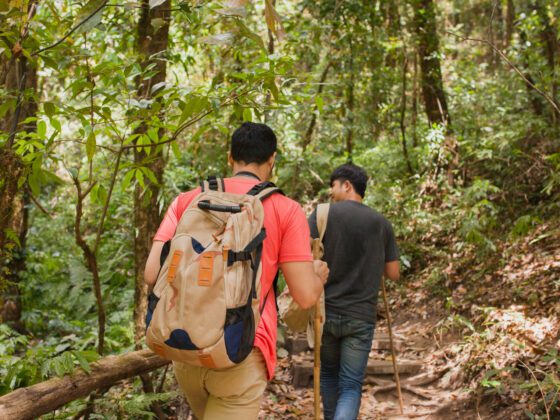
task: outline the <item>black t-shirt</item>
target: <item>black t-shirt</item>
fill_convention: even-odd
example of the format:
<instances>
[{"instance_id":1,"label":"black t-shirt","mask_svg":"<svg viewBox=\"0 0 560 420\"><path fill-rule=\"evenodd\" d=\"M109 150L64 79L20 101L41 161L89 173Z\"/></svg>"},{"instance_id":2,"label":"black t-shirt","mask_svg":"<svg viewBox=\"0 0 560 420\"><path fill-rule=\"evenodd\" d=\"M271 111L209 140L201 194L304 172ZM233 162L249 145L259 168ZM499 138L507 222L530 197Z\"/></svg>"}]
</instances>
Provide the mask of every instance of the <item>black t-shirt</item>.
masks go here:
<instances>
[{"instance_id":1,"label":"black t-shirt","mask_svg":"<svg viewBox=\"0 0 560 420\"><path fill-rule=\"evenodd\" d=\"M393 229L390 223L384 216L361 203L348 200L330 204L327 226L323 240L325 250L324 259L328 264L330 272L325 288L326 312L349 316L369 322L375 322L376 318L378 293L385 263L397 260L399 256L399 251L395 241ZM311 237L319 238L316 220L316 210L309 218Z\"/></svg>"}]
</instances>

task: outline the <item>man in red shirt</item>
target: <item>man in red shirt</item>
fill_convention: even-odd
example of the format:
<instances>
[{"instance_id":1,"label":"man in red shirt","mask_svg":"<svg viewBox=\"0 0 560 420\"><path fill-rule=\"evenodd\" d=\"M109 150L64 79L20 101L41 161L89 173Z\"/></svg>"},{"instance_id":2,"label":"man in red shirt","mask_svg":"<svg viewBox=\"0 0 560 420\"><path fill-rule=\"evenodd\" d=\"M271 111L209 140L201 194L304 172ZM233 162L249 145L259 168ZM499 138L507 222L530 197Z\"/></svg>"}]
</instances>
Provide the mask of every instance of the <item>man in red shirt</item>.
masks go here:
<instances>
[{"instance_id":1,"label":"man in red shirt","mask_svg":"<svg viewBox=\"0 0 560 420\"><path fill-rule=\"evenodd\" d=\"M272 288L276 272L281 269L292 297L304 309L314 305L321 293L328 274L326 263L312 259L309 241L309 227L304 213L298 203L280 194L274 194L263 202L265 214L264 225L267 235L263 245L261 285L261 302L266 302L256 333L253 351L244 361L234 367L223 369L211 369L174 362L176 377L195 415L200 419L246 419L257 418L261 399L268 380L273 377L276 359L277 315L274 299L263 299ZM275 161L277 141L274 132L266 125L246 122L234 132L228 159L234 175L225 179L225 191L232 193L246 194L255 184L270 180ZM159 259L164 243L173 237L177 225L187 207L202 189L198 188L179 195L170 206L156 234L143 276L150 287L155 283L160 268Z\"/></svg>"}]
</instances>

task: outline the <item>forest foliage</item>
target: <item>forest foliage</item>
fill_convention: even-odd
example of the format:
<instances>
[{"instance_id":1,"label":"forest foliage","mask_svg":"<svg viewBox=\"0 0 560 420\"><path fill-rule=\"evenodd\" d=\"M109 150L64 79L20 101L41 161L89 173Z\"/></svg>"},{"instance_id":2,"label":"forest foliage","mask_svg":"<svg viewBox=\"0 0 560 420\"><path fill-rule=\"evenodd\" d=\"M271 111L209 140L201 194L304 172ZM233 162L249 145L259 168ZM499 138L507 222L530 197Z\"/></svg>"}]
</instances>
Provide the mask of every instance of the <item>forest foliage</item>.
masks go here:
<instances>
[{"instance_id":1,"label":"forest foliage","mask_svg":"<svg viewBox=\"0 0 560 420\"><path fill-rule=\"evenodd\" d=\"M479 278L507 264L503 249L517 249L522 253L540 252L530 247L558 237L560 189L559 0L400 0L353 1L143 0L133 1L5 0L0 2L0 253L0 285L3 322L0 326L0 394L87 366L103 355L130 351L142 346L144 291L141 274L151 239L166 208L177 193L193 187L206 175L228 175L226 156L231 134L242 121L264 121L276 131L280 147L274 181L307 209L327 197L329 173L335 166L350 160L364 167L371 177L365 202L384 213L394 224L402 252L401 263L405 276L404 287L426 270L432 272L426 286L429 297L463 325L477 344L485 341L485 320L470 313L470 305L508 308L512 303L537 308L530 283L524 283L513 303L510 295L489 303L487 296L476 295ZM538 401L530 411L537 417L558 407L558 346L551 337L538 353L548 362L535 379L547 389L543 397L530 374L519 371L526 390ZM139 383L125 404L101 398L96 410L110 419L113 406L121 407L118 416L147 410L156 401L167 401L172 395L142 395ZM482 371L470 365L472 377L482 372L482 379L471 386L506 395L500 370L488 364ZM559 266L554 264L534 281L554 296L560 296ZM68 405L60 416L70 416L84 409L84 400ZM456 255L461 269L446 271L450 255ZM558 323L558 304L545 302L556 310L543 315ZM458 286L473 292L454 299Z\"/></svg>"}]
</instances>

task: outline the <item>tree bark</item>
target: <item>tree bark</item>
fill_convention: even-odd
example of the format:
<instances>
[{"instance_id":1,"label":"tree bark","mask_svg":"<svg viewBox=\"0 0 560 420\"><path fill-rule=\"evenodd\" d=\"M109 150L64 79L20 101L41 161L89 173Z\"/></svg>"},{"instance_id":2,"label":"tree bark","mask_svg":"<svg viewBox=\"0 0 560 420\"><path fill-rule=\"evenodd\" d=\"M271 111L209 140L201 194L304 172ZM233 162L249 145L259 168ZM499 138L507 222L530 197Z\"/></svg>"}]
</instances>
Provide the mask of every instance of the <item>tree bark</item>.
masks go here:
<instances>
[{"instance_id":1,"label":"tree bark","mask_svg":"<svg viewBox=\"0 0 560 420\"><path fill-rule=\"evenodd\" d=\"M143 276L145 264L151 247L152 239L158 228L160 220L158 197L165 164L162 151L152 147L152 153L148 155L144 149L134 148L134 161L137 166L144 166L151 170L155 176L157 183L152 182L146 178L146 185L144 189L137 185L134 192L134 221L136 232L134 244L135 250L135 295L134 318L136 347L140 349L140 342L143 337L145 328L146 299L147 291ZM153 97L152 87L158 83L166 81L166 62L162 56L168 46L171 1L167 0L160 6L150 9L148 0L142 0L141 16L138 23L137 46L137 52L142 61L141 66L143 70L150 65L155 64L153 76L147 79L138 78L137 83L139 97L143 99L149 99ZM165 23L156 32L151 24L153 19L162 19ZM145 134L148 128L146 123L142 123L136 131L137 134ZM160 137L164 131L159 132Z\"/></svg>"},{"instance_id":2,"label":"tree bark","mask_svg":"<svg viewBox=\"0 0 560 420\"><path fill-rule=\"evenodd\" d=\"M118 356L108 356L95 363L91 364L91 373L87 373L78 368L73 374L60 378L56 378L27 387L18 389L0 398L0 419L20 420L33 419L50 412L74 400L85 397L95 390L108 388L119 381L152 371L166 365L169 361L161 358L149 350L142 350Z\"/></svg>"},{"instance_id":3,"label":"tree bark","mask_svg":"<svg viewBox=\"0 0 560 420\"><path fill-rule=\"evenodd\" d=\"M21 319L22 311L22 307L20 287L20 273L25 270L25 251L29 217L29 206L30 202L28 193L19 193L14 201L14 210L12 220L12 230L17 234L19 241L19 245L13 249L6 265L6 277L8 281L8 285L3 297L0 316L0 320L22 334L28 333Z\"/></svg>"},{"instance_id":4,"label":"tree bark","mask_svg":"<svg viewBox=\"0 0 560 420\"><path fill-rule=\"evenodd\" d=\"M152 148L152 153L148 154L144 149L134 148L134 165L147 167L155 176L157 184L146 178L145 189L136 184L134 195L134 219L136 235L134 239L135 277L135 303L134 307L135 347L138 350L142 348L141 342L145 332L145 317L147 306L147 288L143 275L145 266L152 244L152 239L156 232L160 221L158 198L165 165L163 154L161 148ZM158 7L150 9L148 0L142 0L142 8L138 24L137 43L137 53L141 60L142 70L155 63L154 75L146 79L138 77L137 81L138 97L144 99L149 99L153 97L153 86L166 80L166 63L162 54L168 49L171 0L166 1ZM140 375L145 393L153 392L153 383L148 373ZM166 417L158 403L152 403L152 410L160 420ZM148 125L144 122L135 130L136 134L145 134L148 129ZM155 29L150 23L155 19L162 19L164 23L159 29ZM163 130L159 130L158 137L163 136Z\"/></svg>"},{"instance_id":5,"label":"tree bark","mask_svg":"<svg viewBox=\"0 0 560 420\"><path fill-rule=\"evenodd\" d=\"M540 19L542 27L541 36L544 48L544 53L546 58L548 69L548 81L550 84L550 89L552 101L557 105L560 105L558 98L558 78L556 74L556 64L559 44L558 43L558 33L556 28L548 15L547 11L543 4L536 2L537 13ZM557 125L559 121L560 116L553 107L550 111L551 113L551 120L553 124Z\"/></svg>"},{"instance_id":6,"label":"tree bark","mask_svg":"<svg viewBox=\"0 0 560 420\"><path fill-rule=\"evenodd\" d=\"M505 30L503 46L503 49L507 49L511 45L511 41L513 36L515 19L515 6L513 0L507 0Z\"/></svg>"},{"instance_id":7,"label":"tree bark","mask_svg":"<svg viewBox=\"0 0 560 420\"><path fill-rule=\"evenodd\" d=\"M407 80L407 76L408 60L405 49L403 52L402 77L402 82L400 111L400 115L399 124L401 131L401 141L402 145L403 153L409 174L413 174L414 172L410 161L406 139L405 115L406 113L406 100Z\"/></svg>"},{"instance_id":8,"label":"tree bark","mask_svg":"<svg viewBox=\"0 0 560 420\"><path fill-rule=\"evenodd\" d=\"M446 97L443 85L441 68L439 54L439 37L437 32L435 6L433 0L412 0L412 4L414 9L414 21L417 40L417 46L422 74L421 75L421 86L428 120L430 124L436 123L451 126Z\"/></svg>"},{"instance_id":9,"label":"tree bark","mask_svg":"<svg viewBox=\"0 0 560 420\"><path fill-rule=\"evenodd\" d=\"M37 88L37 77L35 67L23 56L6 60L3 54L0 64L0 86L6 92L4 100L11 98L16 101L14 108L6 113L0 122L0 130L9 135L8 140L0 150L0 166L3 170L0 175L0 260L5 252L7 242L6 231L11 227L14 208L14 201L18 194L18 183L25 170L19 157L14 152L12 148L16 133L20 130L28 132L35 131L35 122L22 124L27 118L36 115L37 107L35 100L35 95Z\"/></svg>"},{"instance_id":10,"label":"tree bark","mask_svg":"<svg viewBox=\"0 0 560 420\"><path fill-rule=\"evenodd\" d=\"M398 6L398 2L394 0L383 0L382 7L386 8L386 29L387 33L390 38L398 38L400 34L401 30L399 9ZM398 58L398 50L393 48L385 57L385 66L393 68L397 66Z\"/></svg>"},{"instance_id":11,"label":"tree bark","mask_svg":"<svg viewBox=\"0 0 560 420\"><path fill-rule=\"evenodd\" d=\"M36 122L24 122L29 117L35 116L37 112L36 94L37 90L37 74L35 66L21 51L21 43L28 37L29 21L35 16L36 0L27 3L27 22L21 30L19 39L12 47L12 56L8 59L5 53L0 58L0 87L4 92L3 101L14 100L14 105L0 121L0 130L8 135L7 140L0 149L0 166L2 170L0 174L0 293L4 288L4 284L7 279L6 294L0 298L0 322L6 322L22 333L25 329L21 321L21 303L19 285L19 274L25 267L25 258L24 249L27 232L28 212L27 208L28 198L24 193L18 190L20 179L25 173L25 168L19 156L14 153L13 146L17 134L20 130L28 133L36 130ZM8 239L7 234L9 228L19 239L19 246Z\"/></svg>"}]
</instances>

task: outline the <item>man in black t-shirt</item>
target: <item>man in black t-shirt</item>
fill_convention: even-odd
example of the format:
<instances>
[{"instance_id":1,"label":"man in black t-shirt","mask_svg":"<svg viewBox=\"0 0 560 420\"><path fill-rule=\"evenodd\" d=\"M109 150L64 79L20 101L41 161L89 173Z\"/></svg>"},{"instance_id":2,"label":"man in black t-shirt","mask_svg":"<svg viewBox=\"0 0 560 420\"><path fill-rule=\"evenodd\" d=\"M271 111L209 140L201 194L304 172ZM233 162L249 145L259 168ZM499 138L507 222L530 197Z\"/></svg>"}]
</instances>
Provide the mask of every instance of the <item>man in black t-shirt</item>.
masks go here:
<instances>
[{"instance_id":1,"label":"man in black t-shirt","mask_svg":"<svg viewBox=\"0 0 560 420\"><path fill-rule=\"evenodd\" d=\"M375 326L378 295L382 274L394 281L399 279L398 249L390 222L379 213L362 204L367 182L367 175L363 169L353 164L345 164L335 169L331 176L331 198L333 202L330 206L323 242L325 251L324 258L331 270L325 288L326 321L324 325L321 348L321 393L326 420L357 419L361 400L361 391ZM309 218L311 234L314 238L319 237L315 211Z\"/></svg>"}]
</instances>

